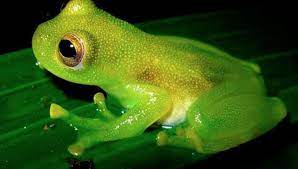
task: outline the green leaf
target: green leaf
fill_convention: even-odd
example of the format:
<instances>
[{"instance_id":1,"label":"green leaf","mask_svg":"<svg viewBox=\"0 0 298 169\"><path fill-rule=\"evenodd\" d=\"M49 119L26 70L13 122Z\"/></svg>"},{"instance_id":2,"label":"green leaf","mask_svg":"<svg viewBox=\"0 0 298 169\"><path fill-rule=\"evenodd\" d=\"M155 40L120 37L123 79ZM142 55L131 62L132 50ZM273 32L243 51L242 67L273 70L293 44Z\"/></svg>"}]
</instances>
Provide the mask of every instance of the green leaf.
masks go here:
<instances>
[{"instance_id":1,"label":"green leaf","mask_svg":"<svg viewBox=\"0 0 298 169\"><path fill-rule=\"evenodd\" d=\"M0 168L7 168L11 169L20 168L27 169L41 168L45 169L49 168L64 169L69 167L67 160L71 156L66 149L76 138L76 132L62 122L49 119L49 106L52 101L76 113L92 115L96 108L92 103L92 95L99 89L74 84L66 82L47 73L36 66L36 61L30 48L18 51L0 55L0 107ZM261 66L269 94L274 95L279 94L286 104L290 112L289 121L286 125L296 125L298 117L297 101L298 67L296 66L298 49L284 43L283 38L273 35L278 30L260 29L256 26L258 14L256 11L222 11L212 13L171 18L137 24L137 26L147 32L162 35L176 35L204 41L219 47L237 57L257 62ZM189 150L170 147L158 147L155 143L155 136L157 131L153 130L136 137L113 142L99 144L85 153L81 160L92 159L97 168L175 168L192 167L209 157ZM275 164L290 163L289 168L298 168L298 164L293 163L298 155L298 144L294 143L283 142L284 148L266 159L253 166L257 168L269 168ZM224 153L218 153L228 159L231 155ZM247 151L241 145L240 150ZM282 155L288 158L277 158ZM251 148L256 151L260 150Z\"/></svg>"}]
</instances>

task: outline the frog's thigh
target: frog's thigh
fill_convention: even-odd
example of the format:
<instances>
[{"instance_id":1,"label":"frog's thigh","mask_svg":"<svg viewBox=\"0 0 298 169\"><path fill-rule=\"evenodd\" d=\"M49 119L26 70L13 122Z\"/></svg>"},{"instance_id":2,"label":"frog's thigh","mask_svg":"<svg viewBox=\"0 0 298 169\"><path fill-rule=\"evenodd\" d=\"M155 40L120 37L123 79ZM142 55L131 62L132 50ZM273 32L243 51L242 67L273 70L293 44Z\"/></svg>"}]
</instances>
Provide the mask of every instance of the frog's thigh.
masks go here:
<instances>
[{"instance_id":1,"label":"frog's thigh","mask_svg":"<svg viewBox=\"0 0 298 169\"><path fill-rule=\"evenodd\" d=\"M188 117L187 117L189 125L194 128L197 136L201 143L201 148L196 149L203 153L213 153L231 148L240 144L248 141L262 134L275 126L286 114L286 110L284 105L280 99L267 97L261 94L248 93L238 94L234 91L233 93L222 92L223 94L218 93L221 89L216 89L208 92L198 99L190 108L188 112ZM217 92L217 94L213 93Z\"/></svg>"}]
</instances>

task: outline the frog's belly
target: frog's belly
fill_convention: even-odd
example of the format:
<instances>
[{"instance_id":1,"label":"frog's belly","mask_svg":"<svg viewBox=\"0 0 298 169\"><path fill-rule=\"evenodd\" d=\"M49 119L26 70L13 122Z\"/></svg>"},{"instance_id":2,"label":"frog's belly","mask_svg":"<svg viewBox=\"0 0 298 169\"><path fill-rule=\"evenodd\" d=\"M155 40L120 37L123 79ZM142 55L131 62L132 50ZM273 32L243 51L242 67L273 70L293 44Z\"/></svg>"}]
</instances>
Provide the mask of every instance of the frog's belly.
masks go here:
<instances>
[{"instance_id":1,"label":"frog's belly","mask_svg":"<svg viewBox=\"0 0 298 169\"><path fill-rule=\"evenodd\" d=\"M192 100L194 99L186 99L186 100L178 102L175 103L173 107L172 111L165 116L158 120L158 124L169 126L174 126L181 123L185 121L188 108L189 108L193 101Z\"/></svg>"}]
</instances>

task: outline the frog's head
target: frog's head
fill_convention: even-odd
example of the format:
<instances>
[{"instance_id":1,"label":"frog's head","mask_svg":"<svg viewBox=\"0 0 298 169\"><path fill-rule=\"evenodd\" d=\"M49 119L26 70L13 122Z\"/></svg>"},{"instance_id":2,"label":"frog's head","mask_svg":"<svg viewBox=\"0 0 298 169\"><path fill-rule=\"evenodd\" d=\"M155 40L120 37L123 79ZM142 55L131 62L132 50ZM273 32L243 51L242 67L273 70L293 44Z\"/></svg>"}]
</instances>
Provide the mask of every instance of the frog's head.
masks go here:
<instances>
[{"instance_id":1,"label":"frog's head","mask_svg":"<svg viewBox=\"0 0 298 169\"><path fill-rule=\"evenodd\" d=\"M124 37L130 36L132 30L139 31L131 25L114 17L100 9L97 8L91 0L71 0L65 7L58 16L38 26L37 30L35 32L32 41L32 47L36 58L41 66L57 76L69 81L84 84L94 85L105 78L113 76L113 73L117 72L117 65L114 63L118 56L116 49L124 49L119 46L126 43L123 41Z\"/></svg>"}]
</instances>

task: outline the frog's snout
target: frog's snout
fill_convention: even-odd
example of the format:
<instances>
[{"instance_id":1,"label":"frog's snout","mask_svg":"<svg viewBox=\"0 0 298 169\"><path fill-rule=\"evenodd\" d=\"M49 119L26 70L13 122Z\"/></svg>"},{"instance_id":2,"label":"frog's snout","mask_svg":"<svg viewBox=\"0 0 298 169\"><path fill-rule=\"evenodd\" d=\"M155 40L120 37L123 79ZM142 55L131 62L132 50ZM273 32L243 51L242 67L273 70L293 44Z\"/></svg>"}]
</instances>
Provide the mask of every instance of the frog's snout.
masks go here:
<instances>
[{"instance_id":1,"label":"frog's snout","mask_svg":"<svg viewBox=\"0 0 298 169\"><path fill-rule=\"evenodd\" d=\"M32 47L35 57L39 56L41 52L40 51L42 44L42 25L39 25L36 29L33 35L32 40Z\"/></svg>"}]
</instances>

